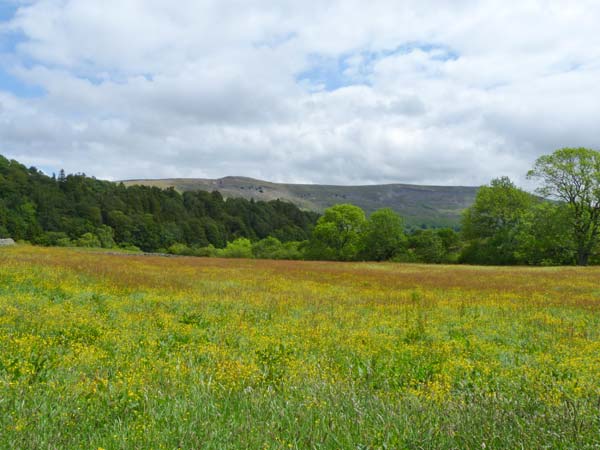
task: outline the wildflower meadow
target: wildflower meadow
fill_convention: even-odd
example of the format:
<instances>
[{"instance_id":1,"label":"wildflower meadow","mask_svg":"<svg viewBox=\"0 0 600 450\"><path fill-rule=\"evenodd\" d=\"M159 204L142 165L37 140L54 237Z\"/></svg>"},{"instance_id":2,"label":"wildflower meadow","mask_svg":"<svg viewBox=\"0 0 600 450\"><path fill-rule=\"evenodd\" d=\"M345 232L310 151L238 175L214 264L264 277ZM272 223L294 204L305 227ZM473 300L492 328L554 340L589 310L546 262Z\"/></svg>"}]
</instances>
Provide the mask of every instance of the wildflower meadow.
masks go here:
<instances>
[{"instance_id":1,"label":"wildflower meadow","mask_svg":"<svg viewBox=\"0 0 600 450\"><path fill-rule=\"evenodd\" d=\"M454 448L467 449L528 448L600 448L600 267L569 268L480 267L381 263L344 263L143 256L68 249L19 246L0 250L0 448L29 449L339 449Z\"/></svg>"}]
</instances>

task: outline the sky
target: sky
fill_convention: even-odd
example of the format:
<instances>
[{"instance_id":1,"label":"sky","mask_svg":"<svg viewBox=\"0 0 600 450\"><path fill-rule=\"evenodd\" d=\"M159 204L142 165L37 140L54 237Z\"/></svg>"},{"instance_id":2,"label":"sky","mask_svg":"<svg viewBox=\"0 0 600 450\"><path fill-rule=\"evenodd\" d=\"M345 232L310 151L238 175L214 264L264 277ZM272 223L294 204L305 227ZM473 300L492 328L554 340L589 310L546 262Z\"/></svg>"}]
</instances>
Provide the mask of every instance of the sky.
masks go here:
<instances>
[{"instance_id":1,"label":"sky","mask_svg":"<svg viewBox=\"0 0 600 450\"><path fill-rule=\"evenodd\" d=\"M565 146L600 149L600 5L599 1L411 0L213 0L0 0L0 154L50 173L61 169L113 180L140 178L248 176L272 181L353 185L358 184L403 183L446 185L480 185L505 174L519 184L526 183L525 174L537 157Z\"/></svg>"}]
</instances>

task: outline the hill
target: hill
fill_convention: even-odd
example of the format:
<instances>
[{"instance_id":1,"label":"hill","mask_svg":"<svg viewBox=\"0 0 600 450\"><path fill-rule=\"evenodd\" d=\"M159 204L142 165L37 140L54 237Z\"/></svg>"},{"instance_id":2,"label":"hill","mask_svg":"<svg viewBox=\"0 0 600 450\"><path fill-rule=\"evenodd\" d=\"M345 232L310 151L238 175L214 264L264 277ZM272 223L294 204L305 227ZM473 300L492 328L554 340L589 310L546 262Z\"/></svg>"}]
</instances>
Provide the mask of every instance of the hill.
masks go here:
<instances>
[{"instance_id":1,"label":"hill","mask_svg":"<svg viewBox=\"0 0 600 450\"><path fill-rule=\"evenodd\" d=\"M303 209L321 212L326 208L339 203L350 203L360 207L368 213L383 207L390 207L403 216L407 225L415 227L424 226L441 227L445 226L458 227L461 212L473 203L478 187L450 186L428 186L401 184L346 186L307 184L283 184L243 177L230 177L216 179L189 179L129 180L123 182L127 185L137 185L156 186L164 188L173 187L180 192L201 190L206 191L218 191L225 197L236 197L266 201L278 199L289 201Z\"/></svg>"}]
</instances>

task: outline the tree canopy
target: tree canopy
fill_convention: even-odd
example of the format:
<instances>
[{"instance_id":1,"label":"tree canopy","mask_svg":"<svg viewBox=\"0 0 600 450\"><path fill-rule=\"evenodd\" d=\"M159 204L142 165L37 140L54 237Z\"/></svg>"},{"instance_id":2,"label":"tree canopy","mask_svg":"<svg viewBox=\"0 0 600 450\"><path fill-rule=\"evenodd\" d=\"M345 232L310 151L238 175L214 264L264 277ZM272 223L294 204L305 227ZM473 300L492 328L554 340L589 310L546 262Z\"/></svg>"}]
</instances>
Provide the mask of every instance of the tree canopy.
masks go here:
<instances>
[{"instance_id":1,"label":"tree canopy","mask_svg":"<svg viewBox=\"0 0 600 450\"><path fill-rule=\"evenodd\" d=\"M369 260L382 261L389 260L406 248L407 240L404 230L404 225L401 217L389 208L383 208L372 213L364 226L361 248L363 258Z\"/></svg>"},{"instance_id":2,"label":"tree canopy","mask_svg":"<svg viewBox=\"0 0 600 450\"><path fill-rule=\"evenodd\" d=\"M466 262L484 264L512 264L517 262L515 254L518 248L518 237L520 229L526 221L527 214L535 202L535 198L530 194L516 187L508 177L502 177L491 181L490 185L481 187L477 194L474 204L464 212L462 224L462 234L469 244L462 258Z\"/></svg>"},{"instance_id":3,"label":"tree canopy","mask_svg":"<svg viewBox=\"0 0 600 450\"><path fill-rule=\"evenodd\" d=\"M537 192L541 195L564 202L568 207L568 219L570 223L570 230L576 246L577 264L586 266L594 248L598 243L600 228L600 152L585 148L562 148L549 155L544 155L537 159L532 170L528 173L528 177L538 179L542 183Z\"/></svg>"},{"instance_id":4,"label":"tree canopy","mask_svg":"<svg viewBox=\"0 0 600 450\"><path fill-rule=\"evenodd\" d=\"M359 207L349 204L340 204L328 208L318 220L311 237L309 248L309 256L318 259L352 260L356 258L361 249L361 236L366 220L364 211Z\"/></svg>"}]
</instances>

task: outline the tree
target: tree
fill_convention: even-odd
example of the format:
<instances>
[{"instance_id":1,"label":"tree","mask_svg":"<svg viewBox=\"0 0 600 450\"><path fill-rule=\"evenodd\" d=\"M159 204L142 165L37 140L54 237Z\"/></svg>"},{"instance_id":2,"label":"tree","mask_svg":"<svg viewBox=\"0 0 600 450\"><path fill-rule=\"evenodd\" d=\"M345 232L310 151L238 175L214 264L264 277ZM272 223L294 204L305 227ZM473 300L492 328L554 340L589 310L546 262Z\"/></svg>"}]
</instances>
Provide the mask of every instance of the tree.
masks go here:
<instances>
[{"instance_id":1,"label":"tree","mask_svg":"<svg viewBox=\"0 0 600 450\"><path fill-rule=\"evenodd\" d=\"M101 243L97 236L92 233L87 233L83 234L76 242L77 247L86 247L99 248L101 247Z\"/></svg>"},{"instance_id":2,"label":"tree","mask_svg":"<svg viewBox=\"0 0 600 450\"><path fill-rule=\"evenodd\" d=\"M98 238L100 242L102 248L113 248L117 246L114 240L114 232L112 228L106 225L102 225L96 229L95 234Z\"/></svg>"},{"instance_id":3,"label":"tree","mask_svg":"<svg viewBox=\"0 0 600 450\"><path fill-rule=\"evenodd\" d=\"M348 204L339 204L325 210L323 216L319 218L313 232L307 251L307 257L317 259L350 260L356 259L360 250L361 236L366 220L364 212L361 208Z\"/></svg>"},{"instance_id":4,"label":"tree","mask_svg":"<svg viewBox=\"0 0 600 450\"><path fill-rule=\"evenodd\" d=\"M575 247L569 227L569 209L566 204L544 201L535 205L529 213L525 224L521 228L519 238L518 260L527 264L534 265L571 265L575 263Z\"/></svg>"},{"instance_id":5,"label":"tree","mask_svg":"<svg viewBox=\"0 0 600 450\"><path fill-rule=\"evenodd\" d=\"M446 256L452 258L457 258L460 248L461 244L460 235L454 230L450 228L437 229L436 233L441 240L443 245Z\"/></svg>"},{"instance_id":6,"label":"tree","mask_svg":"<svg viewBox=\"0 0 600 450\"><path fill-rule=\"evenodd\" d=\"M407 239L404 230L403 219L390 208L383 208L374 212L370 217L366 223L362 237L362 254L365 259L370 260L382 261L391 259L399 252L406 249Z\"/></svg>"},{"instance_id":7,"label":"tree","mask_svg":"<svg viewBox=\"0 0 600 450\"><path fill-rule=\"evenodd\" d=\"M461 259L465 262L481 264L511 264L517 262L516 255L519 243L517 238L519 234L519 229L525 221L527 212L535 202L535 198L530 194L516 187L508 177L502 177L491 181L490 186L484 186L479 189L474 204L463 214L462 227L463 237L471 242L465 248Z\"/></svg>"},{"instance_id":8,"label":"tree","mask_svg":"<svg viewBox=\"0 0 600 450\"><path fill-rule=\"evenodd\" d=\"M568 205L570 229L576 248L577 265L587 265L591 254L598 243L600 231L600 152L585 148L562 148L549 155L544 155L537 159L532 170L528 173L528 177L540 180L541 186L536 190L542 196L561 201Z\"/></svg>"},{"instance_id":9,"label":"tree","mask_svg":"<svg viewBox=\"0 0 600 450\"><path fill-rule=\"evenodd\" d=\"M412 256L416 261L426 263L440 263L444 261L446 254L442 238L433 230L428 229L426 230L417 230L409 236L409 240L408 242Z\"/></svg>"},{"instance_id":10,"label":"tree","mask_svg":"<svg viewBox=\"0 0 600 450\"><path fill-rule=\"evenodd\" d=\"M252 253L255 258L264 259L279 259L279 255L282 251L283 245L280 240L274 237L270 236L252 244Z\"/></svg>"}]
</instances>

